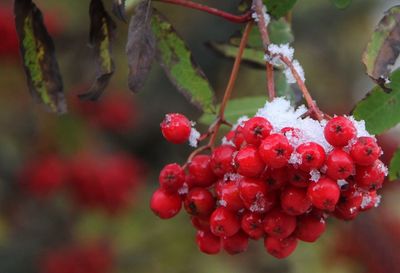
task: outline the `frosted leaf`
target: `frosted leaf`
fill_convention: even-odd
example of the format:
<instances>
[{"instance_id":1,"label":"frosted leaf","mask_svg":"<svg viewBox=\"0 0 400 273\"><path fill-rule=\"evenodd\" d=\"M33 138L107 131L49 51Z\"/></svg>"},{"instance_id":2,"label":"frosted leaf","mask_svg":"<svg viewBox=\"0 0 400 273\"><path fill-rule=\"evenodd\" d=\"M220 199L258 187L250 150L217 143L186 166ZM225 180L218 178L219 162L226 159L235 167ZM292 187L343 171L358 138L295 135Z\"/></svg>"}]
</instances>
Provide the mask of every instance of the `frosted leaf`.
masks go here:
<instances>
[{"instance_id":1,"label":"frosted leaf","mask_svg":"<svg viewBox=\"0 0 400 273\"><path fill-rule=\"evenodd\" d=\"M287 58L291 61L293 60L294 50L289 44L282 44L278 45L274 44L270 44L268 47L268 51L269 51L271 55L279 55L283 56Z\"/></svg>"},{"instance_id":2,"label":"frosted leaf","mask_svg":"<svg viewBox=\"0 0 400 273\"><path fill-rule=\"evenodd\" d=\"M188 185L185 183L184 183L181 188L178 189L178 194L180 195L184 195L188 193L189 189Z\"/></svg>"},{"instance_id":3,"label":"frosted leaf","mask_svg":"<svg viewBox=\"0 0 400 273\"><path fill-rule=\"evenodd\" d=\"M318 170L314 169L310 171L310 177L311 175L310 179L311 181L316 182L320 179L321 175L321 174Z\"/></svg>"},{"instance_id":4,"label":"frosted leaf","mask_svg":"<svg viewBox=\"0 0 400 273\"><path fill-rule=\"evenodd\" d=\"M197 147L199 139L201 135L194 127L192 127L190 133L189 138L188 142L189 140L189 145L193 147Z\"/></svg>"}]
</instances>

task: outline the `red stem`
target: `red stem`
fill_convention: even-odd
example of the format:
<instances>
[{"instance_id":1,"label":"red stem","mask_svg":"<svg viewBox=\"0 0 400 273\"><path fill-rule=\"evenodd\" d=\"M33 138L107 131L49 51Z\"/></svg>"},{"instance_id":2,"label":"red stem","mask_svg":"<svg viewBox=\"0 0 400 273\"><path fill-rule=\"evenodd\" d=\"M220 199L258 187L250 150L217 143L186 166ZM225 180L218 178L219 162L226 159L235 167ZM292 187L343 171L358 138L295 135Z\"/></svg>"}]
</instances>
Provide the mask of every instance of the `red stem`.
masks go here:
<instances>
[{"instance_id":1,"label":"red stem","mask_svg":"<svg viewBox=\"0 0 400 273\"><path fill-rule=\"evenodd\" d=\"M226 12L222 11L218 9L197 3L187 0L155 0L157 1L167 3L184 6L185 7L202 11L209 13L213 15L221 17L229 21L236 23L245 23L250 21L251 19L251 13L250 11L245 13L241 15L236 15Z\"/></svg>"}]
</instances>

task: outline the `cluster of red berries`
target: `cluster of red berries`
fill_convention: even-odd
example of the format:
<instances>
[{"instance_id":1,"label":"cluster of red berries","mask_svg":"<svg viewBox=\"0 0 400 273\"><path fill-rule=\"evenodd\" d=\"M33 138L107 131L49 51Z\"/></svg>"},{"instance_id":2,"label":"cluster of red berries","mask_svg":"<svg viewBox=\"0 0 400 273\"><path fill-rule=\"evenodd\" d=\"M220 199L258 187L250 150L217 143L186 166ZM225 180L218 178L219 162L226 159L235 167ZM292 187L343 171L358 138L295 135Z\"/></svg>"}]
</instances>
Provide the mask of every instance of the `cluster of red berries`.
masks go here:
<instances>
[{"instance_id":1,"label":"cluster of red berries","mask_svg":"<svg viewBox=\"0 0 400 273\"><path fill-rule=\"evenodd\" d=\"M53 249L46 254L41 258L39 272L42 273L109 273L114 272L113 268L114 266L114 255L112 250L109 245L101 242L88 243L90 244L68 246L57 249Z\"/></svg>"},{"instance_id":2,"label":"cluster of red berries","mask_svg":"<svg viewBox=\"0 0 400 273\"><path fill-rule=\"evenodd\" d=\"M110 213L116 213L122 211L130 205L132 200L132 195L139 185L142 178L142 164L136 159L124 154L101 155L97 156L90 153L82 155L76 155L73 159L65 160L57 155L46 155L32 160L26 163L21 171L20 180L21 185L31 194L41 199L49 197L65 188L72 198L79 206L104 210Z\"/></svg>"},{"instance_id":3,"label":"cluster of red berries","mask_svg":"<svg viewBox=\"0 0 400 273\"><path fill-rule=\"evenodd\" d=\"M184 168L176 163L166 165L161 171L159 177L160 186L153 194L150 205L154 213L164 219L174 217L181 209L182 205L191 218L191 222L197 230L196 241L200 250L208 254L216 254L223 248L229 255L246 251L250 239L257 240L263 238L266 251L276 258L284 258L290 255L296 248L298 241L315 242L325 230L326 218L330 215L340 219L349 220L354 218L361 212L378 205L379 199L376 190L381 189L386 173L386 166L378 159L382 152L373 136L357 136L357 129L354 122L343 116L334 117L325 124L321 123L321 133L324 143L320 144L314 141L299 141L302 131L295 127L276 128L264 117L256 116L240 124L226 135L223 144L213 149L210 155L204 154L195 155ZM190 129L190 122L181 114L170 114L161 125L162 132L166 139L174 143L181 143L187 140Z\"/></svg>"}]
</instances>

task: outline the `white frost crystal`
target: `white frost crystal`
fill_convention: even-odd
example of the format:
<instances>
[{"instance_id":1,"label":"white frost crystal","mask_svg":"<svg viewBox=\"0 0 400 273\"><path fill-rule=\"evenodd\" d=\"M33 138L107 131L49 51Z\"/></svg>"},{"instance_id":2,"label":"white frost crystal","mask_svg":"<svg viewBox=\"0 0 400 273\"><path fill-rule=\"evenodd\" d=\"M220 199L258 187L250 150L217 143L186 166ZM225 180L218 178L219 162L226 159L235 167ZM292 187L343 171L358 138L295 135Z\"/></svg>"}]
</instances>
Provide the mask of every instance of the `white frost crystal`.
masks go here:
<instances>
[{"instance_id":1,"label":"white frost crystal","mask_svg":"<svg viewBox=\"0 0 400 273\"><path fill-rule=\"evenodd\" d=\"M188 142L189 140L189 145L193 147L197 147L199 139L201 135L194 127L192 127L190 133L189 138Z\"/></svg>"}]
</instances>

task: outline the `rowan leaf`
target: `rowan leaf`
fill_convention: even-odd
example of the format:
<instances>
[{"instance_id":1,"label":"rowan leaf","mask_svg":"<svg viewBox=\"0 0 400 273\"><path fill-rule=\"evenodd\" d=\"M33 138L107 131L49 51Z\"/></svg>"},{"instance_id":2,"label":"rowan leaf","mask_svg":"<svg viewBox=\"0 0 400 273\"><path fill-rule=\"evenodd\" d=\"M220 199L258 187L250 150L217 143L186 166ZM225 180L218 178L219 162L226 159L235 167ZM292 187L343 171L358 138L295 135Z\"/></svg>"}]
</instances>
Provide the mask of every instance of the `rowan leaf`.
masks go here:
<instances>
[{"instance_id":1,"label":"rowan leaf","mask_svg":"<svg viewBox=\"0 0 400 273\"><path fill-rule=\"evenodd\" d=\"M155 56L155 39L151 27L151 18L152 12L149 8L149 1L143 1L136 7L134 16L132 16L129 27L128 41L126 47L126 53L128 58L129 72L128 84L131 91L137 92L142 88L149 73Z\"/></svg>"},{"instance_id":2,"label":"rowan leaf","mask_svg":"<svg viewBox=\"0 0 400 273\"><path fill-rule=\"evenodd\" d=\"M20 49L23 61L24 68L27 79L29 89L34 99L40 103L44 104L47 110L58 113L62 113L66 112L66 106L63 91L63 86L58 64L55 55L55 46L44 24L42 14L35 4L30 0L16 0L14 3L15 23L20 43Z\"/></svg>"},{"instance_id":3,"label":"rowan leaf","mask_svg":"<svg viewBox=\"0 0 400 273\"><path fill-rule=\"evenodd\" d=\"M266 63L264 60L264 52L262 49L246 48L245 48L243 52L242 60L261 67L265 68ZM210 48L226 57L231 58L235 58L237 54L238 50L238 48L236 45L232 45L228 43L227 43L208 42L207 44Z\"/></svg>"},{"instance_id":4,"label":"rowan leaf","mask_svg":"<svg viewBox=\"0 0 400 273\"><path fill-rule=\"evenodd\" d=\"M114 72L115 67L112 55L112 48L116 29L116 25L105 9L101 0L91 0L90 5L90 43L94 50L96 66L96 78L87 92L79 95L80 98L84 100L90 100L94 101L99 99L107 86Z\"/></svg>"},{"instance_id":5,"label":"rowan leaf","mask_svg":"<svg viewBox=\"0 0 400 273\"><path fill-rule=\"evenodd\" d=\"M264 3L267 7L268 13L270 13L273 17L278 18L285 16L293 7L295 4L297 0L263 0Z\"/></svg>"},{"instance_id":6,"label":"rowan leaf","mask_svg":"<svg viewBox=\"0 0 400 273\"><path fill-rule=\"evenodd\" d=\"M390 163L389 170L389 180L393 181L395 180L399 180L400 178L400 149L398 149L393 156Z\"/></svg>"},{"instance_id":7,"label":"rowan leaf","mask_svg":"<svg viewBox=\"0 0 400 273\"><path fill-rule=\"evenodd\" d=\"M362 60L366 68L367 74L373 79L382 85L384 84L392 69L392 67L396 61L400 53L400 5L393 7L386 12L385 15L377 25L367 46L363 54Z\"/></svg>"},{"instance_id":8,"label":"rowan leaf","mask_svg":"<svg viewBox=\"0 0 400 273\"><path fill-rule=\"evenodd\" d=\"M192 103L207 113L212 113L215 111L214 100L214 93L212 88L204 73L192 58L192 54L186 44L177 33L169 21L162 15L159 12L155 11L152 17L152 27L157 43L157 52L156 56L170 81L174 84L176 88L186 96L190 101Z\"/></svg>"},{"instance_id":9,"label":"rowan leaf","mask_svg":"<svg viewBox=\"0 0 400 273\"><path fill-rule=\"evenodd\" d=\"M333 4L339 9L346 9L352 2L352 0L332 0Z\"/></svg>"}]
</instances>

